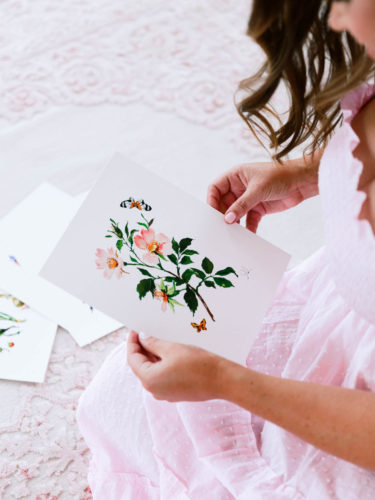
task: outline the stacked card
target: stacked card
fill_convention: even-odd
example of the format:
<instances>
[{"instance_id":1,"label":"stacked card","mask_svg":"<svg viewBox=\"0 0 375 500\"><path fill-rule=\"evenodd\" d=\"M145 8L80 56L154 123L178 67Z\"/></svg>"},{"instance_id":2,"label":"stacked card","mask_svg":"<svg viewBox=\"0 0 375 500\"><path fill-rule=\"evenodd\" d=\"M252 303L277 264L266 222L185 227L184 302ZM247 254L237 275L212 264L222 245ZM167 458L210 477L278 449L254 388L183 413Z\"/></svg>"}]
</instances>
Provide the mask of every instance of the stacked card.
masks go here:
<instances>
[{"instance_id":1,"label":"stacked card","mask_svg":"<svg viewBox=\"0 0 375 500\"><path fill-rule=\"evenodd\" d=\"M37 275L82 202L83 196L73 198L51 185L43 184L0 221L0 286L3 291L0 294L0 378L38 382L43 382L58 324L67 329L81 347L120 327L120 323L95 310L88 305L43 279ZM20 307L15 309L16 302Z\"/></svg>"}]
</instances>

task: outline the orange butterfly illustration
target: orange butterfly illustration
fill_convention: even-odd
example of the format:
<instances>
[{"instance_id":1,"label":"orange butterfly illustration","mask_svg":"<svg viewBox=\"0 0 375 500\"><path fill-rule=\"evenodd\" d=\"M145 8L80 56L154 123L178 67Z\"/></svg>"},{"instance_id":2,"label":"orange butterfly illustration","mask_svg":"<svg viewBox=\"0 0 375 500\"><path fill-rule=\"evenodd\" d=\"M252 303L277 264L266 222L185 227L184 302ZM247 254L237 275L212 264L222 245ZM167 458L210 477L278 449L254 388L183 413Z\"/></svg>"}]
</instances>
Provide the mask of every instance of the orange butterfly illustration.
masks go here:
<instances>
[{"instance_id":1,"label":"orange butterfly illustration","mask_svg":"<svg viewBox=\"0 0 375 500\"><path fill-rule=\"evenodd\" d=\"M203 319L199 324L195 323L192 322L191 325L195 328L198 333L202 331L203 330L207 330L206 325L206 319Z\"/></svg>"}]
</instances>

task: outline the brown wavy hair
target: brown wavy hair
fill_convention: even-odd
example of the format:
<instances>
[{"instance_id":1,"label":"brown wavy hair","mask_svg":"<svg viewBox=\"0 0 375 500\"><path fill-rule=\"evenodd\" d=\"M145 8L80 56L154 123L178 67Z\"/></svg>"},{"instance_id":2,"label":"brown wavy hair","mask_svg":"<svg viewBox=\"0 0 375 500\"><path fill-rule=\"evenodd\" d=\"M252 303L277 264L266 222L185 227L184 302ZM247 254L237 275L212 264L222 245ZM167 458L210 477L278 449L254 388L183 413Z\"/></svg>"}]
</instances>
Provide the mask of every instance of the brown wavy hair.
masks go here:
<instances>
[{"instance_id":1,"label":"brown wavy hair","mask_svg":"<svg viewBox=\"0 0 375 500\"><path fill-rule=\"evenodd\" d=\"M280 160L297 146L307 141L305 152L315 150L325 145L342 118L340 107L340 99L348 92L374 75L375 66L363 47L347 32L339 33L329 29L328 18L332 0L309 0L305 2L298 0L254 0L247 33L265 51L266 61L256 74L240 82L238 89L246 91L246 97L236 105L239 113L251 130L262 144L261 136L265 134L269 140L269 145L275 152L273 159ZM269 118L278 116L269 103L271 98L282 80L285 84L290 96L289 114L284 124L278 117L278 125L275 129Z\"/></svg>"}]
</instances>

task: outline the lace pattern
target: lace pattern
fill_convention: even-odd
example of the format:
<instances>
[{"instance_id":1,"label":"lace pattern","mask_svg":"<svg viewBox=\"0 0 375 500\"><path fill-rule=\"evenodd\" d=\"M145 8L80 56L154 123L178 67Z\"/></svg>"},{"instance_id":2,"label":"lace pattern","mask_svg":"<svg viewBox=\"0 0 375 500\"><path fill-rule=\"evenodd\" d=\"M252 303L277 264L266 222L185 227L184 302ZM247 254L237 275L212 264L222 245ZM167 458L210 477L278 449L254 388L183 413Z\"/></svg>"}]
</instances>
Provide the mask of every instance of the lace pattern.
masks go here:
<instances>
[{"instance_id":1,"label":"lace pattern","mask_svg":"<svg viewBox=\"0 0 375 500\"><path fill-rule=\"evenodd\" d=\"M233 96L239 81L253 72L263 59L261 53L245 34L246 22L250 9L249 0L210 0L203 4L197 0L190 2L173 2L169 0L130 2L96 0L79 2L69 0L58 6L52 0L42 0L32 4L25 0L13 1L9 0L2 3L0 61L2 68L0 84L3 97L0 102L0 118L14 122L27 119L56 107L68 105L89 106L110 103L124 106L131 103L142 103L164 112L173 113L191 122L211 128L227 127L233 142L243 150L258 146L246 126L239 118L233 102Z\"/></svg>"}]
</instances>

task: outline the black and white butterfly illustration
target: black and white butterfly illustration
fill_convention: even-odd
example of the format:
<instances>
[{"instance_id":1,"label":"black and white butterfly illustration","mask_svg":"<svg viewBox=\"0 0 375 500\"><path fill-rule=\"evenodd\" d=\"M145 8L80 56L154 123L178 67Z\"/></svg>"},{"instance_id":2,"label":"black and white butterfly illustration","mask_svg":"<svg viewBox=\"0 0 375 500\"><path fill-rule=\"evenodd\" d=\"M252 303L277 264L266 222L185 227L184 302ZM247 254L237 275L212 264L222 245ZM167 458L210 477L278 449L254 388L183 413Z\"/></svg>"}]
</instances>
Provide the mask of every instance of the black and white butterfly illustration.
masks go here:
<instances>
[{"instance_id":1,"label":"black and white butterfly illustration","mask_svg":"<svg viewBox=\"0 0 375 500\"><path fill-rule=\"evenodd\" d=\"M146 204L144 200L143 199L139 200L135 200L132 196L130 198L121 202L120 206L124 208L136 208L140 210L150 211L152 208L150 205Z\"/></svg>"}]
</instances>

